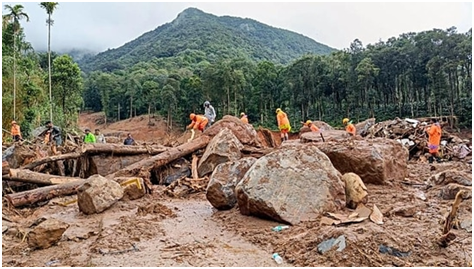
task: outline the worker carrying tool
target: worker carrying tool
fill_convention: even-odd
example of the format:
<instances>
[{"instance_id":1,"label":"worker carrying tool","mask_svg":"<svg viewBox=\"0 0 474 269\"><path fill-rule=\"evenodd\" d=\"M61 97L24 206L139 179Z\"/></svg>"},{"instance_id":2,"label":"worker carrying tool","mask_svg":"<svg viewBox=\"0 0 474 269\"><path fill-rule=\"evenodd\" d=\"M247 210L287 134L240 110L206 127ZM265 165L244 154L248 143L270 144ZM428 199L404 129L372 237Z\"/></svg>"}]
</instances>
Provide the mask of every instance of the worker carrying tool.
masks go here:
<instances>
[{"instance_id":1,"label":"worker carrying tool","mask_svg":"<svg viewBox=\"0 0 474 269\"><path fill-rule=\"evenodd\" d=\"M289 120L286 113L281 110L281 108L277 108L276 111L276 115L278 124L278 128L279 128L282 141L287 141L288 139L288 132L292 131L291 130L291 128Z\"/></svg>"},{"instance_id":2,"label":"worker carrying tool","mask_svg":"<svg viewBox=\"0 0 474 269\"><path fill-rule=\"evenodd\" d=\"M248 123L248 118L246 114L243 112L241 112L240 116L242 117L240 118L242 122L248 124L249 122Z\"/></svg>"},{"instance_id":3,"label":"worker carrying tool","mask_svg":"<svg viewBox=\"0 0 474 269\"><path fill-rule=\"evenodd\" d=\"M192 122L187 127L187 129L192 129L197 130L204 131L204 130L208 124L208 118L203 115L197 115L193 113L191 113L190 116L190 118Z\"/></svg>"},{"instance_id":4,"label":"worker carrying tool","mask_svg":"<svg viewBox=\"0 0 474 269\"><path fill-rule=\"evenodd\" d=\"M356 134L356 129L352 122L348 118L344 118L343 121L343 125L346 126L345 129L351 136L355 136Z\"/></svg>"},{"instance_id":5,"label":"worker carrying tool","mask_svg":"<svg viewBox=\"0 0 474 269\"><path fill-rule=\"evenodd\" d=\"M307 121L303 123L304 122L302 122L304 126L306 126L310 128L312 132L318 132L320 131L318 127L313 123L312 122L311 120L307 120Z\"/></svg>"}]
</instances>

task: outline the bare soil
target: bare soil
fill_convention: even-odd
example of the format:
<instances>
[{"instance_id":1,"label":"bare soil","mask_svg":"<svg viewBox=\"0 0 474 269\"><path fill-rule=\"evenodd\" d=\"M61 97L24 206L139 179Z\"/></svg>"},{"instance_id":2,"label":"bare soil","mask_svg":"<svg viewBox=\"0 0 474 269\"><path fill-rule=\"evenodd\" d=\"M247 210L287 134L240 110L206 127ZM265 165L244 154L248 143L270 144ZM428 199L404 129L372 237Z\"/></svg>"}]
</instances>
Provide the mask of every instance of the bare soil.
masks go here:
<instances>
[{"instance_id":1,"label":"bare soil","mask_svg":"<svg viewBox=\"0 0 474 269\"><path fill-rule=\"evenodd\" d=\"M456 239L445 249L436 243L442 232L443 222L454 200L444 200L439 196L440 187L428 187L424 182L432 175L448 169L472 171L472 165L462 162L450 162L431 164L412 161L409 165L409 176L405 182L393 182L392 186L367 185L369 196L367 207L371 208L375 204L384 215L384 223L380 226L368 220L336 227L320 224L320 219L302 223L276 233L270 229L280 223L240 214L238 208L222 211L215 210L206 199L203 192L183 198L170 198L161 192L133 201L119 201L103 213L92 215L85 215L78 210L77 202L61 206L75 197L55 198L42 207L14 209L2 204L2 266L14 267L19 266L39 267L46 266L123 266L128 267L147 266L286 266L470 266L472 259L472 231L467 228L453 229ZM30 225L40 217L60 219L70 225L57 245L43 250L28 249L26 235ZM137 137L141 134L160 136L166 134L161 127L129 126L125 123L112 124L107 127L93 124L94 120L81 118L81 126L92 128L100 127L104 132L130 130ZM344 235L347 247L340 252L333 249L323 254L318 253L317 247L322 241ZM460 222L472 222L472 198L462 202L458 215ZM409 253L407 257L398 257L378 251L381 245ZM274 252L278 252L284 258L284 264L278 265L271 259ZM350 214L351 210L347 209L343 212L333 212Z\"/></svg>"}]
</instances>

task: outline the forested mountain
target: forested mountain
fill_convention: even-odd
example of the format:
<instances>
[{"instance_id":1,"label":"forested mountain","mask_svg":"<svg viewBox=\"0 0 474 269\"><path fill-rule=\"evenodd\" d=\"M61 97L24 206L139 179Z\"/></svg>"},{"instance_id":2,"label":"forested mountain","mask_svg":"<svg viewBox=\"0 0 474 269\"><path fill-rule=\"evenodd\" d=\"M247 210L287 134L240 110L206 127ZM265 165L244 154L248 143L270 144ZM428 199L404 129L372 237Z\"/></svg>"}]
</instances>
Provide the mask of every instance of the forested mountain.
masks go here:
<instances>
[{"instance_id":1,"label":"forested mountain","mask_svg":"<svg viewBox=\"0 0 474 269\"><path fill-rule=\"evenodd\" d=\"M272 62L285 64L308 53L325 55L331 53L334 49L319 43L303 35L286 30L275 28L253 20L227 16L218 17L195 8L188 8L179 14L175 20L159 27L116 49L110 49L95 56L78 62L84 71L100 70L107 71L125 68L141 61L145 62L160 58L187 57L197 61L202 60L213 62L221 58L226 59L246 57L256 61L267 60Z\"/></svg>"},{"instance_id":2,"label":"forested mountain","mask_svg":"<svg viewBox=\"0 0 474 269\"><path fill-rule=\"evenodd\" d=\"M342 118L348 117L357 122L373 116L379 121L401 117L421 117L447 115L458 115L460 126L472 127L472 29L462 34L454 27L445 30L434 29L416 33L402 33L397 37L364 46L357 38L346 49L325 54L307 53L302 40L314 41L293 33L269 27L248 19L212 16L195 9L187 9L173 22L163 26L118 49L102 53L89 62L89 67L101 67L94 71L83 72L69 55L51 53L51 70L53 122L62 128L76 126L77 113L81 110L104 111L107 123L142 114L158 114L165 118L169 129L184 128L189 122L189 113L203 113L203 102L208 99L217 111L217 120L226 115L236 116L245 111L251 124L276 129L275 108L282 108L288 115L294 130L299 130L301 120L321 120L340 127ZM47 54L35 52L28 43L22 27L22 6L8 7L8 13L3 15L2 36L2 102L3 126L8 126L11 119L19 121L25 133L47 120L50 105ZM300 57L283 54L279 48L291 43L301 51ZM222 28L217 37L209 31L215 24ZM255 30L252 35L243 33L262 26L268 30ZM156 50L147 50L145 44L156 46ZM152 43L155 35L160 36L160 42ZM260 43L247 43L258 38ZM187 35L195 37L191 44ZM262 32L275 32L273 36ZM179 28L183 23L190 27ZM262 52L252 54L257 48ZM265 53L270 59L261 58ZM153 56L148 53L162 53ZM201 35L193 35L197 30Z\"/></svg>"},{"instance_id":3,"label":"forested mountain","mask_svg":"<svg viewBox=\"0 0 474 269\"><path fill-rule=\"evenodd\" d=\"M88 74L85 83L84 99L86 107L95 111L104 111L110 121L152 112L163 115L167 119L169 128L182 127L189 121L189 113L203 113L202 103L206 100L210 100L218 112L218 119L225 115L238 115L243 111L247 113L251 123L276 129L275 109L279 107L286 111L294 128L298 130L300 121L310 120L322 120L336 126L341 126L341 118L348 117L357 122L373 116L379 121L401 117L418 117L448 115L459 116L461 126L471 127L472 89L472 30L461 34L453 27L446 30L435 29L418 33L405 33L387 40L365 46L357 38L347 49L326 55L308 54L283 65L268 61L256 61L248 57L220 58L210 63L206 55L182 56L171 58L162 58L139 62L128 68L123 67L109 71L95 71Z\"/></svg>"}]
</instances>

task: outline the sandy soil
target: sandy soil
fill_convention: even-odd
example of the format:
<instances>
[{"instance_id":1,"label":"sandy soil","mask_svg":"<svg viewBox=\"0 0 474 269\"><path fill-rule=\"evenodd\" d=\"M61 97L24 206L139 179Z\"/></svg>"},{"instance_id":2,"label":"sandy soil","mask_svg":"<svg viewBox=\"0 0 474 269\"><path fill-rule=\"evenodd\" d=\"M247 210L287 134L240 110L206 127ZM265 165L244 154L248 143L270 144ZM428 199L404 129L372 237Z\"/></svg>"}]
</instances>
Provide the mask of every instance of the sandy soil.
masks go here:
<instances>
[{"instance_id":1,"label":"sandy soil","mask_svg":"<svg viewBox=\"0 0 474 269\"><path fill-rule=\"evenodd\" d=\"M378 225L369 220L337 227L320 224L320 219L298 224L280 232L270 230L279 223L241 214L237 208L221 212L213 208L201 192L181 199L168 197L161 192L133 201L120 201L101 214L85 215L79 211L76 202L64 207L58 204L75 197L55 198L45 206L34 208L12 209L3 204L2 221L2 266L14 267L19 266L131 266L278 266L272 259L272 253L278 252L286 262L280 266L468 266L472 260L472 231L460 228L453 230L457 238L445 249L435 244L442 231L442 221L450 210L453 200L443 200L439 197L440 187L429 188L424 182L433 174L449 169L472 171L470 163L450 162L431 165L427 163L411 162L409 166L409 177L407 182L394 182L392 186L367 185L369 196L367 207L371 208L375 204L384 215L384 224ZM57 245L43 250L31 250L24 239L30 225L40 217L52 217L66 222L70 225ZM331 250L323 254L318 254L317 245L322 241L344 235L347 247L340 252ZM472 198L462 202L458 215L460 222L472 222ZM398 257L378 252L381 245L394 248L409 253L407 257ZM118 129L112 125L103 129L104 133L119 130L134 130L122 122ZM90 116L80 122L90 128L97 128ZM160 127L152 126L146 131L139 132L149 134L159 131ZM351 213L347 209L337 213Z\"/></svg>"},{"instance_id":2,"label":"sandy soil","mask_svg":"<svg viewBox=\"0 0 474 269\"><path fill-rule=\"evenodd\" d=\"M302 223L280 232L270 230L279 223L241 214L237 208L226 211L218 211L211 206L203 193L180 199L170 198L162 194L152 195L133 201L120 201L103 213L89 216L80 213L76 203L65 207L57 204L57 199L42 207L31 209L13 209L3 208L3 215L12 222L3 220L3 226L9 229L3 234L2 249L2 266L218 266L276 266L270 255L277 251L285 260L284 266L467 266L472 259L472 233L464 229L453 230L457 237L451 245L446 248L439 247L436 242L441 233L443 216L451 209L452 200L440 200L438 188L427 189L421 182L432 174L448 169L470 169L470 165L461 163L421 164L415 163L409 165L411 181L421 185L395 184L391 187L385 186L367 185L369 193L368 208L375 203L384 215L384 225L377 225L369 220L339 227L320 225L319 220ZM54 217L71 225L57 245L45 250L32 250L28 248L26 241L22 242L22 237L28 226L40 217ZM345 235L347 247L341 252L332 250L323 254L318 253L317 246L321 241ZM458 214L461 221L472 220L472 198L463 202ZM406 257L397 257L378 252L381 244L410 254ZM425 201L419 198L420 191L427 197ZM60 199L73 199L69 197Z\"/></svg>"}]
</instances>

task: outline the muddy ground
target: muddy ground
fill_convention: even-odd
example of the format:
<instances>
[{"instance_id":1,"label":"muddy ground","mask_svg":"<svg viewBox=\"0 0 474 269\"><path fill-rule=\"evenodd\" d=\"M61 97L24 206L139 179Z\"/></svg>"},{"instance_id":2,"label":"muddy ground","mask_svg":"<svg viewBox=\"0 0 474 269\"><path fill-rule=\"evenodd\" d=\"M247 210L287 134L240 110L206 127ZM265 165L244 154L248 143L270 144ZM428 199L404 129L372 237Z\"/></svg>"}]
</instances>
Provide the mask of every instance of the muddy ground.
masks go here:
<instances>
[{"instance_id":1,"label":"muddy ground","mask_svg":"<svg viewBox=\"0 0 474 269\"><path fill-rule=\"evenodd\" d=\"M397 182L390 186L367 185L369 196L367 207L371 208L375 203L384 215L384 225L377 225L369 220L340 227L321 225L319 220L298 224L280 232L271 231L277 222L241 215L237 208L226 211L219 211L213 208L206 199L203 192L179 199L168 197L161 192L133 201L120 201L103 213L87 216L79 212L76 202L65 207L57 204L74 198L70 197L51 200L48 204L38 208L10 209L4 205L2 226L4 230L2 244L2 266L157 266L277 266L270 256L277 251L285 261L282 266L468 266L472 259L472 228L453 230L457 237L447 248L441 248L435 243L441 234L443 217L450 210L453 200L441 200L438 187L427 189L424 182L430 175L448 169L471 170L471 165L458 162L431 164L414 162L409 164L410 184ZM23 239L29 225L41 217L52 217L71 224L57 245L45 250L31 250ZM321 241L345 235L347 247L341 252L332 250L323 254L318 253L317 246ZM458 214L461 221L472 221L472 198L463 202ZM380 244L409 254L405 257L397 257L379 252ZM426 200L422 200L420 193L426 195Z\"/></svg>"},{"instance_id":2,"label":"muddy ground","mask_svg":"<svg viewBox=\"0 0 474 269\"><path fill-rule=\"evenodd\" d=\"M369 196L367 207L371 208L375 204L384 214L384 224L378 225L369 220L337 227L320 224L320 219L298 224L280 232L275 232L270 229L280 223L251 216L242 216L237 208L225 211L218 211L207 201L203 192L179 199L167 197L159 186L155 194L133 201L119 201L103 213L87 216L80 212L76 203L63 206L64 202L74 200L73 196L54 199L42 207L15 209L2 204L2 266L14 267L19 266L37 267L50 266L122 266L126 267L165 266L278 266L272 259L272 254L277 251L283 258L285 267L298 266L468 266L472 260L472 198L462 202L458 215L461 222L471 223L470 228L452 230L457 238L446 248L442 248L435 243L441 234L445 215L450 211L453 200L441 200L439 187L428 188L424 182L432 175L448 169L472 171L472 165L465 162L447 162L433 165L412 161L409 165L408 182L395 182L390 186L367 185ZM157 139L150 142L162 143L168 135L159 120L148 125L148 118L140 117L115 123L106 127L102 124L100 115L87 115L80 120L81 127L101 128L104 133L132 132L136 139ZM66 222L70 225L57 245L43 250L29 249L26 239L29 226L41 217L52 217ZM346 248L340 252L333 250L319 254L316 246L323 241L345 235ZM378 252L381 245L393 248L409 254L405 257L398 257ZM464 135L471 140L471 130ZM347 210L333 213L351 213Z\"/></svg>"}]
</instances>

